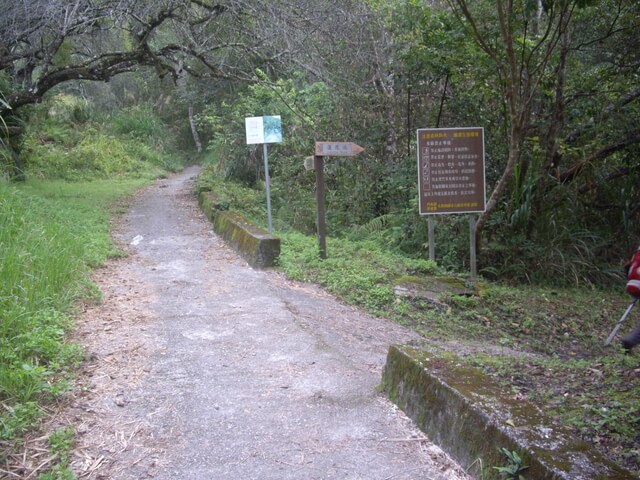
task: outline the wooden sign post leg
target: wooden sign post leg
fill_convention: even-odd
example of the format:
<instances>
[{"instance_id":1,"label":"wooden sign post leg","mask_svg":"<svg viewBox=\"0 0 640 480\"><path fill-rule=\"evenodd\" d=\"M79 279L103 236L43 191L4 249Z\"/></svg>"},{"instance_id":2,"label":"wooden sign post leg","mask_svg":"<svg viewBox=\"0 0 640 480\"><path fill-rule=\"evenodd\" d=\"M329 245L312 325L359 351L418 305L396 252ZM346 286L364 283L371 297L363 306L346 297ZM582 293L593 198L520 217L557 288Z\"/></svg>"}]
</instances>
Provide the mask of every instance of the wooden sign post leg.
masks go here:
<instances>
[{"instance_id":1,"label":"wooden sign post leg","mask_svg":"<svg viewBox=\"0 0 640 480\"><path fill-rule=\"evenodd\" d=\"M326 244L326 231L325 216L324 193L324 179L323 175L324 167L324 156L352 157L365 150L358 145L351 142L315 142L315 149L314 162L316 173L317 216L317 224L319 244L320 258L327 259Z\"/></svg>"},{"instance_id":2,"label":"wooden sign post leg","mask_svg":"<svg viewBox=\"0 0 640 480\"><path fill-rule=\"evenodd\" d=\"M435 224L434 219L431 214L428 218L428 236L429 254L429 258L431 261L435 261Z\"/></svg>"},{"instance_id":3,"label":"wooden sign post leg","mask_svg":"<svg viewBox=\"0 0 640 480\"><path fill-rule=\"evenodd\" d=\"M321 156L314 156L315 169L316 173L316 186L317 208L317 227L319 243L320 257L322 259L327 259L326 246L326 228L325 219L324 196L324 179L323 175L324 165L324 158Z\"/></svg>"},{"instance_id":4,"label":"wooden sign post leg","mask_svg":"<svg viewBox=\"0 0 640 480\"><path fill-rule=\"evenodd\" d=\"M474 279L477 277L477 257L476 234L476 227L477 219L475 214L471 214L469 218L470 226L469 230L470 234L470 262L471 278Z\"/></svg>"}]
</instances>

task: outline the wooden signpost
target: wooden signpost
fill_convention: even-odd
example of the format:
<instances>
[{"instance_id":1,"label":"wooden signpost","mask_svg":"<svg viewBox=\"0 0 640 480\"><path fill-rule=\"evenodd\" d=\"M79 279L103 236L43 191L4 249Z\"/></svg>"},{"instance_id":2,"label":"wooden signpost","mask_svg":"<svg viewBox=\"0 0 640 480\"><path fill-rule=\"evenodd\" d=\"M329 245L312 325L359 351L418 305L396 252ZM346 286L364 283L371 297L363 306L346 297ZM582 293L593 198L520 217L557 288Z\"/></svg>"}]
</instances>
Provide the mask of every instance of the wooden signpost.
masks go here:
<instances>
[{"instance_id":1,"label":"wooden signpost","mask_svg":"<svg viewBox=\"0 0 640 480\"><path fill-rule=\"evenodd\" d=\"M354 143L348 142L315 142L315 154L313 158L313 166L316 172L317 219L317 224L320 255L321 259L327 259L326 246L326 230L324 200L324 156L352 157L364 151L365 149ZM305 167L309 167L309 162L307 158L305 161Z\"/></svg>"},{"instance_id":2,"label":"wooden signpost","mask_svg":"<svg viewBox=\"0 0 640 480\"><path fill-rule=\"evenodd\" d=\"M335 156L352 157L364 151L364 148L354 143L348 142L315 142L315 156Z\"/></svg>"}]
</instances>

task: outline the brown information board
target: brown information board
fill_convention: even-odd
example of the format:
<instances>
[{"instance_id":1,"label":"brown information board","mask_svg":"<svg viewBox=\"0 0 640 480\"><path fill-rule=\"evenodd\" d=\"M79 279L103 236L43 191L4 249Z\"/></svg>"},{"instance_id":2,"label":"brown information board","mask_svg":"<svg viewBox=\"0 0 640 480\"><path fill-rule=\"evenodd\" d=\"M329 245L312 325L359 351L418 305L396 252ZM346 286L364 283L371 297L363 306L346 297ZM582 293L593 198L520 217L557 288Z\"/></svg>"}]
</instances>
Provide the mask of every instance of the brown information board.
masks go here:
<instances>
[{"instance_id":1,"label":"brown information board","mask_svg":"<svg viewBox=\"0 0 640 480\"><path fill-rule=\"evenodd\" d=\"M484 128L442 128L438 129L417 129L418 149L419 196L420 215L438 214L484 212L486 203L485 190L484 146Z\"/></svg>"}]
</instances>

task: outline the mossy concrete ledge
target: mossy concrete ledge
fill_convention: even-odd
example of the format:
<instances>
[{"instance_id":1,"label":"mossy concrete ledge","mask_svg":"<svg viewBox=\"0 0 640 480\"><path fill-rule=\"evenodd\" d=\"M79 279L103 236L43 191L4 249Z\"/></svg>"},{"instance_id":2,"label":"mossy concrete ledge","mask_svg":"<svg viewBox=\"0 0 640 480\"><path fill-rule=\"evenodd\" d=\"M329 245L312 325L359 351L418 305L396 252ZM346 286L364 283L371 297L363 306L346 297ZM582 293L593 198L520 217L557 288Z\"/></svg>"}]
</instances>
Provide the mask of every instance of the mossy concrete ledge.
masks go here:
<instances>
[{"instance_id":1,"label":"mossy concrete ledge","mask_svg":"<svg viewBox=\"0 0 640 480\"><path fill-rule=\"evenodd\" d=\"M219 235L246 260L253 268L267 268L273 266L280 253L280 239L275 237L265 230L249 222L236 212L228 211L228 206L219 200L215 193L203 190L198 196L200 207L208 219L212 221L214 231Z\"/></svg>"},{"instance_id":2,"label":"mossy concrete ledge","mask_svg":"<svg viewBox=\"0 0 640 480\"><path fill-rule=\"evenodd\" d=\"M570 436L554 425L551 419L530 403L513 397L510 392L477 369L460 363L456 358L432 353L416 346L390 346L381 384L391 399L437 444L477 478L491 479L499 477L493 466L507 466L506 458L499 452L500 447L518 452L528 467L524 477L530 480L629 480L637 477L607 460L587 443Z\"/></svg>"},{"instance_id":3,"label":"mossy concrete ledge","mask_svg":"<svg viewBox=\"0 0 640 480\"><path fill-rule=\"evenodd\" d=\"M225 211L228 210L228 204L220 200L216 194L210 191L201 191L198 195L198 199L200 207L208 219L213 222L217 213L221 211Z\"/></svg>"}]
</instances>

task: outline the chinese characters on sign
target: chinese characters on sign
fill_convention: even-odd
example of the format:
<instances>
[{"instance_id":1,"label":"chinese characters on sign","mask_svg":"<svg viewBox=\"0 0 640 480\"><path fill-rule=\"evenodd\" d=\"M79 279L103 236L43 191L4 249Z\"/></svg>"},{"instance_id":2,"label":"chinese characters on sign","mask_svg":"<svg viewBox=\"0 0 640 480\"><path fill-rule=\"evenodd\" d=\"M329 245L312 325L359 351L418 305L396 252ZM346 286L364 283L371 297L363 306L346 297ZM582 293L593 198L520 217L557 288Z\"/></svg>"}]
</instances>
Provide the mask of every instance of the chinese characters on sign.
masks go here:
<instances>
[{"instance_id":1,"label":"chinese characters on sign","mask_svg":"<svg viewBox=\"0 0 640 480\"><path fill-rule=\"evenodd\" d=\"M316 142L315 145L316 150L315 154L318 156L341 156L352 157L364 151L365 149L356 144L351 142Z\"/></svg>"},{"instance_id":2,"label":"chinese characters on sign","mask_svg":"<svg viewBox=\"0 0 640 480\"><path fill-rule=\"evenodd\" d=\"M483 212L485 208L484 132L483 128L445 128L443 129L421 129L417 130L418 142L419 197L420 215L449 213L462 213Z\"/></svg>"}]
</instances>

